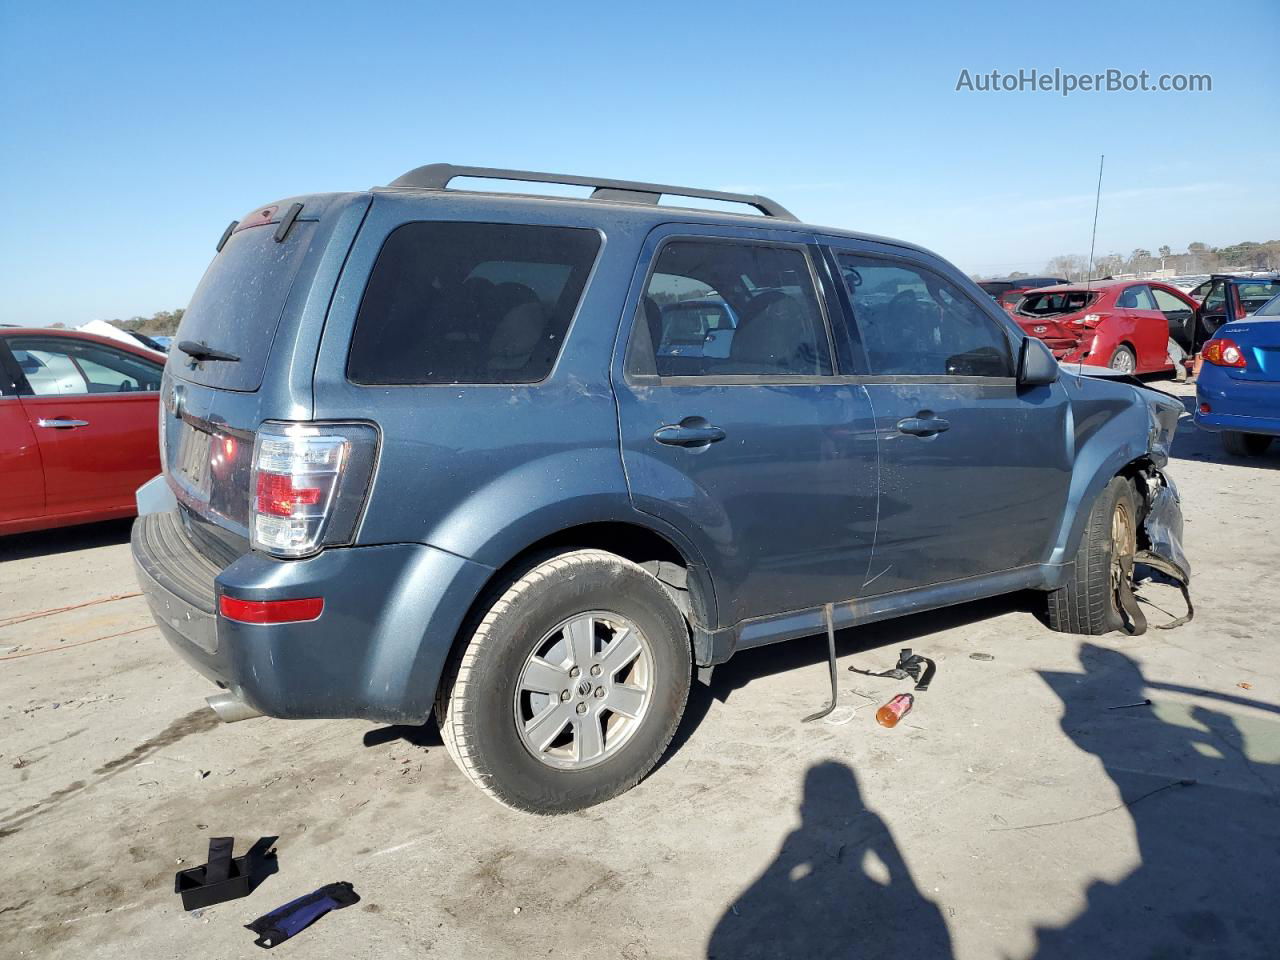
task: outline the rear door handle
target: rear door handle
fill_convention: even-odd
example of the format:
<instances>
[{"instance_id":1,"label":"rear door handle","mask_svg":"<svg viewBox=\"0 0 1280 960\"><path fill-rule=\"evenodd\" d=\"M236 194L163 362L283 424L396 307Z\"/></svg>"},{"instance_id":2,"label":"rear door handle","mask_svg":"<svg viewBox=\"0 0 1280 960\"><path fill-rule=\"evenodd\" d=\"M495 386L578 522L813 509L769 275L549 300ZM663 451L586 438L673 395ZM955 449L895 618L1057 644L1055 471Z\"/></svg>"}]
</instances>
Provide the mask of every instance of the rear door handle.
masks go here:
<instances>
[{"instance_id":1,"label":"rear door handle","mask_svg":"<svg viewBox=\"0 0 1280 960\"><path fill-rule=\"evenodd\" d=\"M90 425L87 421L77 419L55 418L49 419L41 418L37 420L37 426L42 428L63 429L69 429Z\"/></svg>"},{"instance_id":2,"label":"rear door handle","mask_svg":"<svg viewBox=\"0 0 1280 960\"><path fill-rule=\"evenodd\" d=\"M708 423L703 417L686 417L678 424L664 425L653 434L653 438L661 444L690 448L703 447L726 438L726 433L722 428Z\"/></svg>"},{"instance_id":3,"label":"rear door handle","mask_svg":"<svg viewBox=\"0 0 1280 960\"><path fill-rule=\"evenodd\" d=\"M949 429L950 423L945 419L937 417L928 416L907 418L900 420L897 424L898 431L904 434L925 437L936 435Z\"/></svg>"}]
</instances>

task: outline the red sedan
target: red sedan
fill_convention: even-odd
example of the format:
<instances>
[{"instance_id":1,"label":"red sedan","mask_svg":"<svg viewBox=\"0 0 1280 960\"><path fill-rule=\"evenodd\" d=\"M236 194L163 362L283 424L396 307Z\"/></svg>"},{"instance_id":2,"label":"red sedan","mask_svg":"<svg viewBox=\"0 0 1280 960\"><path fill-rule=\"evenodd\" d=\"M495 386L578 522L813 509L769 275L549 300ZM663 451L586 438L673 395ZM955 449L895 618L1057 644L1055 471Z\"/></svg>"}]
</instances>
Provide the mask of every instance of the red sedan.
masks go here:
<instances>
[{"instance_id":1,"label":"red sedan","mask_svg":"<svg viewBox=\"0 0 1280 960\"><path fill-rule=\"evenodd\" d=\"M1029 291L1012 314L1025 333L1043 339L1060 361L1109 367L1131 375L1174 371L1170 358L1169 339L1173 339L1189 352L1194 334L1197 306L1183 291L1157 281L1107 280L1090 283L1062 284Z\"/></svg>"},{"instance_id":2,"label":"red sedan","mask_svg":"<svg viewBox=\"0 0 1280 960\"><path fill-rule=\"evenodd\" d=\"M134 515L136 488L160 472L157 436L158 395L164 358L151 351L107 338L73 331L52 329L0 328L0 497L0 535Z\"/></svg>"}]
</instances>

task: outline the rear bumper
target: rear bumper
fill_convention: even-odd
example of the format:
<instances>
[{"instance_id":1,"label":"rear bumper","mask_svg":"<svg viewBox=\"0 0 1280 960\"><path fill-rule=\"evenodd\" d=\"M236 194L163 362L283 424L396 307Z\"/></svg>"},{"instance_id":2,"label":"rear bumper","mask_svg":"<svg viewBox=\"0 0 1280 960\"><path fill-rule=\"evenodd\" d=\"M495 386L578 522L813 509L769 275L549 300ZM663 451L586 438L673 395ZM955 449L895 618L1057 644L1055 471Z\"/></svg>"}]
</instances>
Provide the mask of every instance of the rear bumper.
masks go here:
<instances>
[{"instance_id":1,"label":"rear bumper","mask_svg":"<svg viewBox=\"0 0 1280 960\"><path fill-rule=\"evenodd\" d=\"M1280 382L1250 381L1232 378L1221 369L1205 363L1197 381L1197 407L1194 419L1197 425L1208 431L1235 431L1276 436L1280 436ZM1200 406L1209 404L1210 413L1200 413Z\"/></svg>"},{"instance_id":2,"label":"rear bumper","mask_svg":"<svg viewBox=\"0 0 1280 960\"><path fill-rule=\"evenodd\" d=\"M492 571L487 567L419 543L330 549L308 559L282 561L252 551L222 569L203 557L185 535L177 511L141 516L133 526L132 549L138 581L165 639L195 669L267 715L288 718L363 718L384 722L420 723L428 717L447 656L461 622ZM216 614L218 597L224 594L248 600L271 600L323 596L325 610L317 621L254 626L229 620Z\"/></svg>"}]
</instances>

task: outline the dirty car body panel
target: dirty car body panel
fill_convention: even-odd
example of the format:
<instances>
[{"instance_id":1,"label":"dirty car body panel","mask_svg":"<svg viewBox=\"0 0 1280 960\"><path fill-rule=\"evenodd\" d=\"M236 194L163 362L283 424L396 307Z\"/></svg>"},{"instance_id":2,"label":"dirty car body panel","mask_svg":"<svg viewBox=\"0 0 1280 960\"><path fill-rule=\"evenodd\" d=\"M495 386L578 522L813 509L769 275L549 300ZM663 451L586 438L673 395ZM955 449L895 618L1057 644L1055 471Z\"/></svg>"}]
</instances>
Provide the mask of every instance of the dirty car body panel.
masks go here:
<instances>
[{"instance_id":1,"label":"dirty car body panel","mask_svg":"<svg viewBox=\"0 0 1280 960\"><path fill-rule=\"evenodd\" d=\"M1052 589L1065 579L1094 497L1120 472L1149 477L1153 549L1182 564L1177 494L1162 476L1175 418L1168 398L1138 385L1063 372L1053 383L1019 384L1010 367L998 376L884 377L868 370L855 303L839 278L839 252L897 258L935 275L982 316L1015 364L1024 340L1014 321L952 266L917 246L791 222L621 202L499 195L435 189L381 189L293 198L252 211L218 254L175 340L244 354L239 361L200 360L174 346L161 388L164 479L177 502L137 520L132 545L140 582L165 637L198 670L257 710L276 717L359 717L388 722L422 722L429 715L448 657L497 585L547 544L629 532L667 547L687 573L671 586L688 620L696 663L710 665L743 648L816 632L827 604L840 627L1024 588ZM441 224L484 225L477 236L547 227L580 250L581 293L555 304L564 325L545 376L522 379L504 343L470 344L465 323L449 334L462 349L484 350L497 382L379 382L361 373L355 347L380 260L409 234L429 235ZM792 252L805 271L779 274L773 287L737 291L744 299L777 300L796 284L809 285L831 364L812 376L633 377L627 354L646 321L645 289L664 244L681 237ZM281 422L300 432L336 424L369 441L359 489L336 488L343 529L311 551L279 556L255 540L264 487L253 488L265 436ZM488 261L467 277L485 297L524 288L566 282L549 269L508 275ZM254 623L227 612L285 600L323 600L319 614L304 620ZM271 290L254 292L216 268L240 255ZM234 307L271 335L244 337L226 312ZM462 294L424 279L418 297ZM756 321L736 307L735 345ZM948 420L945 431L921 434L917 420ZM390 341L382 349L416 356L414 343ZM515 308L509 338L522 336Z\"/></svg>"}]
</instances>

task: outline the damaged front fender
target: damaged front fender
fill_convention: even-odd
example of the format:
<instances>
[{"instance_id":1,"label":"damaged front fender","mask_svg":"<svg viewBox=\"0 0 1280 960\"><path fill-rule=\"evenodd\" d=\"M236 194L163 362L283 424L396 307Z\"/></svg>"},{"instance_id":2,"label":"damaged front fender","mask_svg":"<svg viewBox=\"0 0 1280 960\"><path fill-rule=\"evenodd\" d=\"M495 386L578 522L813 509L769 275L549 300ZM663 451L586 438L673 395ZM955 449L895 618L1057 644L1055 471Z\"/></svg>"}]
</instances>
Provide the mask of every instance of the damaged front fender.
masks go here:
<instances>
[{"instance_id":1,"label":"damaged front fender","mask_svg":"<svg viewBox=\"0 0 1280 960\"><path fill-rule=\"evenodd\" d=\"M1153 468L1145 477L1143 532L1145 536L1145 546L1136 559L1154 566L1150 561L1154 559L1162 561L1174 569L1163 571L1185 582L1190 580L1191 569L1182 544L1183 520L1178 494L1165 473Z\"/></svg>"}]
</instances>

